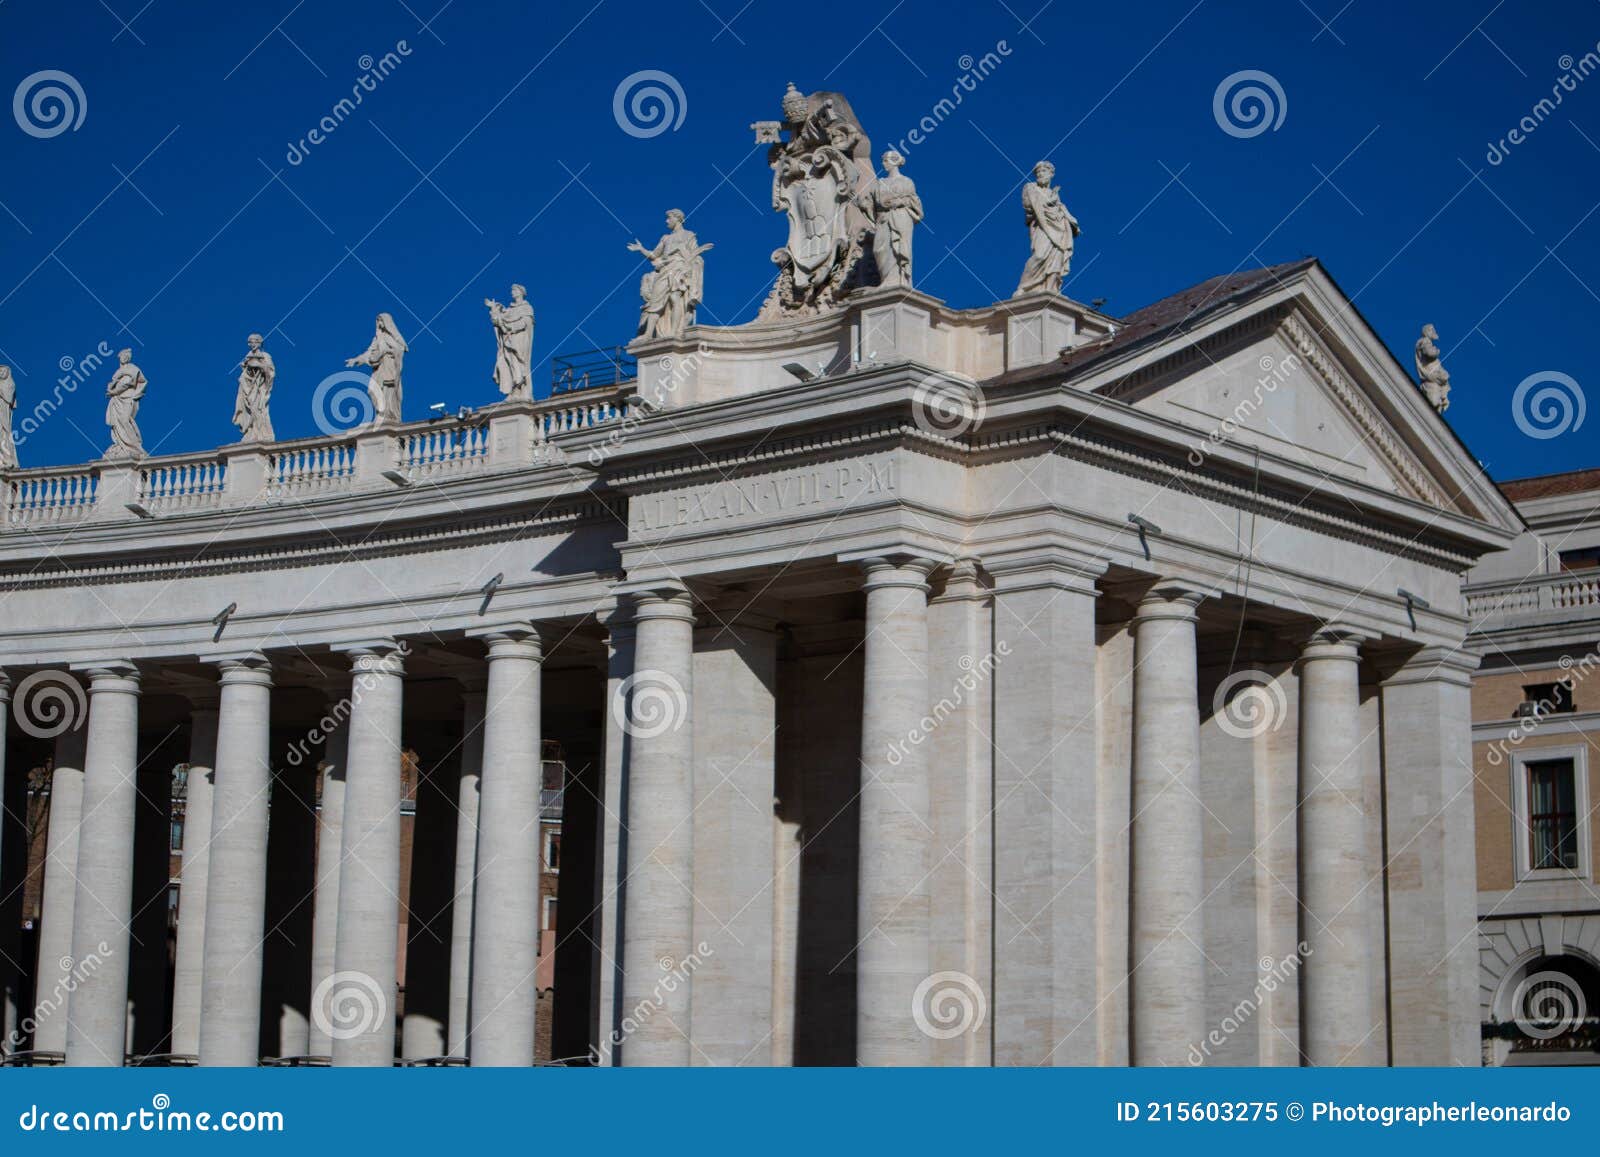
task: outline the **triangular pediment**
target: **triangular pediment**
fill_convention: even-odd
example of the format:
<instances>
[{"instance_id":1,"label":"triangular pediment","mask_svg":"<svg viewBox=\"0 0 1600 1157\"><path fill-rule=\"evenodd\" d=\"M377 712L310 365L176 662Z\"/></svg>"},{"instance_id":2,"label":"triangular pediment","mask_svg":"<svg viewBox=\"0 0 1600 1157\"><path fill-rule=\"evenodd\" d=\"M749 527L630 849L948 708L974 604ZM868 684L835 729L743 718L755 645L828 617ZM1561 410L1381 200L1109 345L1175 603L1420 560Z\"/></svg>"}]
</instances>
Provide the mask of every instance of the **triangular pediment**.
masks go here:
<instances>
[{"instance_id":1,"label":"triangular pediment","mask_svg":"<svg viewBox=\"0 0 1600 1157\"><path fill-rule=\"evenodd\" d=\"M1319 264L1308 263L1285 277L1264 282L1252 295L1230 300L1211 311L1201 309L1141 344L1138 371L1102 383L1097 390L1195 432L1197 454L1208 455L1220 446L1259 454L1268 472L1275 459L1345 482L1516 531L1521 521L1478 463Z\"/></svg>"}]
</instances>

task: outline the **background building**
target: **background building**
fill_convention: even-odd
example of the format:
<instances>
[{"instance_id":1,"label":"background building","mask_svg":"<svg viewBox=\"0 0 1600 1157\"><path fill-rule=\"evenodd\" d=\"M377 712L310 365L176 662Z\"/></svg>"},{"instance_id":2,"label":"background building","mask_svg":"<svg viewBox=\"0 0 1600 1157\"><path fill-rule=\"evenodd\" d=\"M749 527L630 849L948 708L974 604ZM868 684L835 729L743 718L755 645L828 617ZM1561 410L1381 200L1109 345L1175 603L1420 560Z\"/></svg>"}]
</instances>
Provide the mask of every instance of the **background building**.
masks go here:
<instances>
[{"instance_id":1,"label":"background building","mask_svg":"<svg viewBox=\"0 0 1600 1157\"><path fill-rule=\"evenodd\" d=\"M1512 480L1500 486L1528 525L1508 551L1487 556L1469 573L1465 605L1472 624L1471 646L1484 656L1473 686L1473 745L1481 951L1480 994L1486 1064L1600 1064L1600 890L1596 886L1600 830L1594 814L1600 795L1600 469Z\"/></svg>"}]
</instances>

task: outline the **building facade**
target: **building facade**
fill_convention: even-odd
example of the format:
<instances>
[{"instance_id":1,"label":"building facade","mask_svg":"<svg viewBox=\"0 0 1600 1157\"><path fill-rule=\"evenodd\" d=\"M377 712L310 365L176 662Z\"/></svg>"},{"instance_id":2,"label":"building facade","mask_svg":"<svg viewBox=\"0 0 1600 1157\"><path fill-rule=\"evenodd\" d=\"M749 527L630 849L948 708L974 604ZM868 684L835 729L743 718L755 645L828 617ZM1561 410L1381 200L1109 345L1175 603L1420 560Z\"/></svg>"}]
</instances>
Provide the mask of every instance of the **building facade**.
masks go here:
<instances>
[{"instance_id":1,"label":"building facade","mask_svg":"<svg viewBox=\"0 0 1600 1157\"><path fill-rule=\"evenodd\" d=\"M1600 654L1600 471L1591 470L1509 481L1501 486L1527 524L1510 551L1487 558L1468 575L1467 608L1472 624L1471 647L1484 658L1473 688L1473 742L1478 824L1478 875L1481 946L1480 999L1486 1064L1600 1064L1600 899L1595 873L1600 837L1594 818L1600 745L1600 689L1594 676Z\"/></svg>"},{"instance_id":2,"label":"building facade","mask_svg":"<svg viewBox=\"0 0 1600 1157\"><path fill-rule=\"evenodd\" d=\"M1060 295L1076 229L1042 163L1023 196L1032 247L1015 297L957 309L912 288L910 236L923 208L895 159L869 188L870 147L842 96L791 92L779 121L755 126L772 148L774 205L791 223L771 297L745 326L694 325L704 251L677 213L654 251L629 371L535 401L526 379L526 302L493 306L503 402L425 421L399 421L402 342L386 314L368 351L374 420L327 437L145 458L128 404L117 410L105 461L6 473L0 660L15 700L7 766L52 766L49 842L35 955L8 983L7 1019L78 1066L156 1052L223 1066L298 1055L363 1066L443 1056L491 1066L533 1063L549 898L540 893L543 744L559 742L565 763L550 1055L626 1065L1477 1064L1480 1050L1469 624L1459 576L1521 531L1515 512L1315 260L1220 276L1119 319ZM159 980L168 881L164 784L186 762L184 879L169 995ZM402 753L420 757L409 891L402 895ZM262 406L272 366L255 341L241 381L241 407ZM40 725L39 692L49 690L72 727ZM144 380L124 358L126 398Z\"/></svg>"}]
</instances>

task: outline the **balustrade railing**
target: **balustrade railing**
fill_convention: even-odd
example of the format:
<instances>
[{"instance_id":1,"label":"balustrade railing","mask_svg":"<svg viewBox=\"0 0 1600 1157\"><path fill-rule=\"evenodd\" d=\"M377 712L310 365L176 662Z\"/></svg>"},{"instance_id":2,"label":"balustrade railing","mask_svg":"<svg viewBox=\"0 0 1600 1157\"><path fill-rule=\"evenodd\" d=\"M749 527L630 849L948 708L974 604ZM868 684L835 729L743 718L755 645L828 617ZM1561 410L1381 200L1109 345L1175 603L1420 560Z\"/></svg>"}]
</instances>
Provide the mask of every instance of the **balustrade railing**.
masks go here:
<instances>
[{"instance_id":1,"label":"balustrade railing","mask_svg":"<svg viewBox=\"0 0 1600 1157\"><path fill-rule=\"evenodd\" d=\"M175 459L152 459L142 466L138 501L154 514L216 508L222 505L226 484L226 463L213 454L204 456Z\"/></svg>"},{"instance_id":2,"label":"balustrade railing","mask_svg":"<svg viewBox=\"0 0 1600 1157\"><path fill-rule=\"evenodd\" d=\"M1577 611L1589 608L1600 610L1600 574L1587 575L1563 572L1509 582L1483 585L1469 589L1465 597L1467 613L1479 630L1485 623L1550 612Z\"/></svg>"},{"instance_id":3,"label":"balustrade railing","mask_svg":"<svg viewBox=\"0 0 1600 1157\"><path fill-rule=\"evenodd\" d=\"M489 441L487 424L479 423L423 429L402 433L400 437L400 453L401 467L408 477L419 479L447 477L481 467L488 462Z\"/></svg>"},{"instance_id":4,"label":"balustrade railing","mask_svg":"<svg viewBox=\"0 0 1600 1157\"><path fill-rule=\"evenodd\" d=\"M486 407L462 421L436 419L399 425L382 432L358 430L326 437L122 462L15 470L0 474L0 495L5 501L0 529L50 525L88 518L156 517L250 505L255 502L333 497L376 483L398 471L407 480L450 480L494 467L530 465L538 459L535 447L560 436L623 420L629 381L543 399L529 406ZM499 437L492 428L503 419L515 424L515 438Z\"/></svg>"},{"instance_id":5,"label":"balustrade railing","mask_svg":"<svg viewBox=\"0 0 1600 1157\"><path fill-rule=\"evenodd\" d=\"M82 518L93 508L97 481L93 467L75 466L14 473L6 480L4 488L6 500L5 516L7 525L22 526L48 525Z\"/></svg>"},{"instance_id":6,"label":"balustrade railing","mask_svg":"<svg viewBox=\"0 0 1600 1157\"><path fill-rule=\"evenodd\" d=\"M316 497L339 492L353 486L356 464L355 441L351 440L295 443L269 448L265 491L268 499Z\"/></svg>"}]
</instances>

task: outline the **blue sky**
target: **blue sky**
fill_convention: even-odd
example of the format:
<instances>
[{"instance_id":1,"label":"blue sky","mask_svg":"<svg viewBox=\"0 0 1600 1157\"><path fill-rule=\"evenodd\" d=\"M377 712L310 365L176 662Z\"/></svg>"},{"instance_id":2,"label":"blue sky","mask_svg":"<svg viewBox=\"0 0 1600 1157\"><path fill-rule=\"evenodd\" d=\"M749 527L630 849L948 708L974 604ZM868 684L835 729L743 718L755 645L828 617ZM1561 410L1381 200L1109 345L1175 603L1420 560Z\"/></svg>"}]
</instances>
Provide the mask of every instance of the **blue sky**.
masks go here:
<instances>
[{"instance_id":1,"label":"blue sky","mask_svg":"<svg viewBox=\"0 0 1600 1157\"><path fill-rule=\"evenodd\" d=\"M1495 165L1485 157L1600 39L1600 4L1163 1L1098 7L1037 0L780 4L762 0L510 4L435 0L219 5L160 0L10 0L0 8L0 89L47 69L70 74L85 96L81 125L45 138L0 117L0 359L14 367L25 409L96 348L131 346L151 385L140 417L147 447L166 454L230 443L235 370L250 331L263 331L279 368L272 412L279 437L313 435L312 390L368 344L376 311L391 310L409 341L405 413L493 400L493 343L481 300L524 282L537 312L535 383L547 389L551 354L625 342L635 330L640 259L625 244L658 238L665 209L680 205L710 252L701 321L749 321L769 282L784 223L768 209L768 172L748 124L776 117L785 82L845 92L879 150L905 136L986 52L1000 60L907 158L928 213L917 242L917 287L962 307L1010 294L1027 249L1016 191L1033 161L1048 155L1082 228L1069 293L1120 315L1213 274L1316 254L1406 366L1420 324L1436 323L1454 384L1449 421L1498 479L1600 464L1592 444L1600 413L1558 437L1531 439L1512 421L1512 394L1529 375L1558 371L1600 389L1592 348L1600 289L1600 73L1583 80ZM20 449L27 466L87 460L102 451L105 368L83 383ZM1224 133L1212 111L1218 83L1241 69L1270 73L1284 92L1282 123L1252 137ZM643 69L669 73L683 94L677 126L647 137L623 131L612 109L618 83ZM399 61L337 128L291 163L289 153L387 52Z\"/></svg>"}]
</instances>

